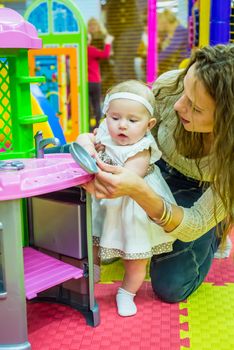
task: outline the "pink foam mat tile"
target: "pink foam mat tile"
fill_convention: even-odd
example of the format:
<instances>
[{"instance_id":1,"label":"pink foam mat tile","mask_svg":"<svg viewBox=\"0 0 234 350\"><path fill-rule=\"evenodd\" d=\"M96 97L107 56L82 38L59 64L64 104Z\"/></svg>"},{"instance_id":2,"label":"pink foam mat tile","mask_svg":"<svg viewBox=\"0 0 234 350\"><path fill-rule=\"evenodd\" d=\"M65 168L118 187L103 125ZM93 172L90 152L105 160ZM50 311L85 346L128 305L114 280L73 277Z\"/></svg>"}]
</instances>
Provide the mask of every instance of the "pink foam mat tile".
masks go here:
<instances>
[{"instance_id":1,"label":"pink foam mat tile","mask_svg":"<svg viewBox=\"0 0 234 350\"><path fill-rule=\"evenodd\" d=\"M232 245L232 250L230 255L228 258L218 259L215 258L212 263L211 269L210 270L205 280L205 282L209 282L214 284L215 285L219 285L221 286L226 284L227 283L234 283L234 230L232 230L230 237L232 241L233 247Z\"/></svg>"},{"instance_id":2,"label":"pink foam mat tile","mask_svg":"<svg viewBox=\"0 0 234 350\"><path fill-rule=\"evenodd\" d=\"M180 324L179 319L180 315L179 304L168 304L156 299L149 282L144 283L135 299L138 310L137 314L133 317L122 317L117 314L115 299L116 292L121 283L117 282L112 284L99 284L95 285L95 294L100 310L101 324L94 328L87 325L83 316L77 311L67 306L57 304L41 303L28 303L28 321L29 341L31 342L33 350L41 349L80 350L88 350L92 349L101 350L135 350L139 349L144 350L180 350L182 346L187 346L188 342L184 339L180 340Z\"/></svg>"},{"instance_id":3,"label":"pink foam mat tile","mask_svg":"<svg viewBox=\"0 0 234 350\"><path fill-rule=\"evenodd\" d=\"M214 259L210 270L205 280L205 282L215 283L213 284L215 285L224 285L227 283L234 283L234 260L233 256L228 257L230 258L218 259Z\"/></svg>"}]
</instances>

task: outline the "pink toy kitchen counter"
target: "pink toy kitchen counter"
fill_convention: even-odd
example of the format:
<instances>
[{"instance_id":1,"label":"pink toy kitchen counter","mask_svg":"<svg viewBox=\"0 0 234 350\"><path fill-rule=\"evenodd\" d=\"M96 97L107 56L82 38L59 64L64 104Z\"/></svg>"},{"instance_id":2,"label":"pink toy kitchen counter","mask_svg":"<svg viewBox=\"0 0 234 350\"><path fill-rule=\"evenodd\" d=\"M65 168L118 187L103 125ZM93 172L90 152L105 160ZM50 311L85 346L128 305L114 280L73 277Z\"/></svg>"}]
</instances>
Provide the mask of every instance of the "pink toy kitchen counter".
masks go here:
<instances>
[{"instance_id":1,"label":"pink toy kitchen counter","mask_svg":"<svg viewBox=\"0 0 234 350\"><path fill-rule=\"evenodd\" d=\"M0 305L1 309L0 316L0 350L6 349L19 350L28 350L32 348L28 340L27 327L26 300L36 296L41 291L73 278L77 279L83 276L83 270L48 256L30 247L22 249L22 230L23 224L21 207L22 203L21 198L32 197L73 187L90 181L93 176L87 173L76 164L70 154L47 154L44 158L20 159L0 162ZM91 315L93 325L99 325L99 310L94 298L93 275L92 240L91 227L91 207L90 196L86 195L87 216L86 220L89 276L87 280L89 292L89 311ZM48 225L46 221L41 225ZM17 171L15 165L20 167Z\"/></svg>"},{"instance_id":2,"label":"pink toy kitchen counter","mask_svg":"<svg viewBox=\"0 0 234 350\"><path fill-rule=\"evenodd\" d=\"M41 194L60 190L66 188L82 184L91 180L93 176L87 173L78 166L69 153L67 154L49 154L42 158L18 159L16 161L21 162L24 166L23 170L18 170L10 165L14 164L14 160L10 160L8 168L0 167L0 200L11 200L13 199L30 197ZM11 170L6 170L11 167Z\"/></svg>"}]
</instances>

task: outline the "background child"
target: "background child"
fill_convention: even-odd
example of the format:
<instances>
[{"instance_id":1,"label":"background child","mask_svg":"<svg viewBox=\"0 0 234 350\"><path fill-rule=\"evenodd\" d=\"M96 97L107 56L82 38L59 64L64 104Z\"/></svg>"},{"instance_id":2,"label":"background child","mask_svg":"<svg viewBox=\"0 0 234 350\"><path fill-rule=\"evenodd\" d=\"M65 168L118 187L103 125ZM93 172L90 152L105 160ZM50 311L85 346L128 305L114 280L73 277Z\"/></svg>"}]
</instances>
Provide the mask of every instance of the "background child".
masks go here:
<instances>
[{"instance_id":1,"label":"background child","mask_svg":"<svg viewBox=\"0 0 234 350\"><path fill-rule=\"evenodd\" d=\"M83 134L79 136L77 141L86 148L91 154L95 154L94 143L101 143L106 149L97 155L106 163L123 166L132 170L144 178L149 185L156 189L159 194L171 203L176 203L170 190L162 176L159 169L154 163L160 158L161 154L150 131L156 123L154 115L154 106L155 102L153 93L146 85L135 80L131 80L118 84L109 91L104 102L103 112L107 116L101 124L96 135L90 134ZM120 257L124 260L125 273L122 285L118 290L116 298L119 316L130 316L136 314L137 308L134 302L134 297L145 279L147 261L153 255L171 251L174 239L165 233L163 229L150 220L143 209L133 200L127 196L117 198L99 200L93 197L93 233L94 245L99 247L99 255L102 260ZM96 257L95 262L99 263ZM164 219L170 220L170 217Z\"/></svg>"},{"instance_id":2,"label":"background child","mask_svg":"<svg viewBox=\"0 0 234 350\"><path fill-rule=\"evenodd\" d=\"M114 38L110 35L106 35L104 39L104 46L102 50L94 46L92 36L89 32L88 37L88 51L87 49L88 57L88 74L89 96L89 105L92 109L90 107L90 116L94 113L95 119L95 126L99 127L98 126L100 121L101 115L101 96L102 98L101 89L101 84L102 80L100 68L100 60L107 59L110 57L111 51L111 45Z\"/></svg>"}]
</instances>

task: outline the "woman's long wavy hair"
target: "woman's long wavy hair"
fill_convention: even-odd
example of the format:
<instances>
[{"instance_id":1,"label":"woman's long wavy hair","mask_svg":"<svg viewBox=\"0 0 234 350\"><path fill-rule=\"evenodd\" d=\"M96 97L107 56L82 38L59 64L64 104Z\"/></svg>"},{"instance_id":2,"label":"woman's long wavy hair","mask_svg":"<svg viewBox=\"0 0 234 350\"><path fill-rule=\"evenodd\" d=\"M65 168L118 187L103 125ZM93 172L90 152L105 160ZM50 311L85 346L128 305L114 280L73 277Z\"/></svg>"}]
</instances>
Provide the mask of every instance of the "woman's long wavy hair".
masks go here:
<instances>
[{"instance_id":1,"label":"woman's long wavy hair","mask_svg":"<svg viewBox=\"0 0 234 350\"><path fill-rule=\"evenodd\" d=\"M192 57L187 68L181 72L174 84L158 90L155 96L157 101L162 100L168 96L177 95L183 92L183 86L182 81L190 67L195 63L195 75L197 79L201 81L206 90L215 102L215 107L213 133L213 143L211 151L212 158L212 162L210 166L211 181L211 185L214 194L217 193L221 198L227 213L227 217L222 228L223 233L222 240L224 240L234 222L234 44L226 45L208 46L197 50ZM174 133L174 137L176 142L177 151L187 157L198 160L197 165L199 169L199 158L204 155L204 144L203 133L189 132L185 130L178 117L178 123Z\"/></svg>"}]
</instances>

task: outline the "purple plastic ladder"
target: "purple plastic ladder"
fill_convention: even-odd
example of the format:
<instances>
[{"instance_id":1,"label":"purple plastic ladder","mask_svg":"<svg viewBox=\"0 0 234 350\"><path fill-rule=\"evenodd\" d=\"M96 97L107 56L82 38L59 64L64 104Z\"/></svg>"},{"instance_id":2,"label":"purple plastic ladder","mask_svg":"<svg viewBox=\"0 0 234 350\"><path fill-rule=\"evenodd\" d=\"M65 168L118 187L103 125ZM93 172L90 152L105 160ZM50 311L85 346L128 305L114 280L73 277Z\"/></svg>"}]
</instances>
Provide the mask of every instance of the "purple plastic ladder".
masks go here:
<instances>
[{"instance_id":1,"label":"purple plastic ladder","mask_svg":"<svg viewBox=\"0 0 234 350\"><path fill-rule=\"evenodd\" d=\"M23 248L24 262L24 268L25 290L26 298L30 300L38 295L36 294L54 286L73 278L76 279L83 277L83 270L63 262L59 260L29 247Z\"/></svg>"}]
</instances>

